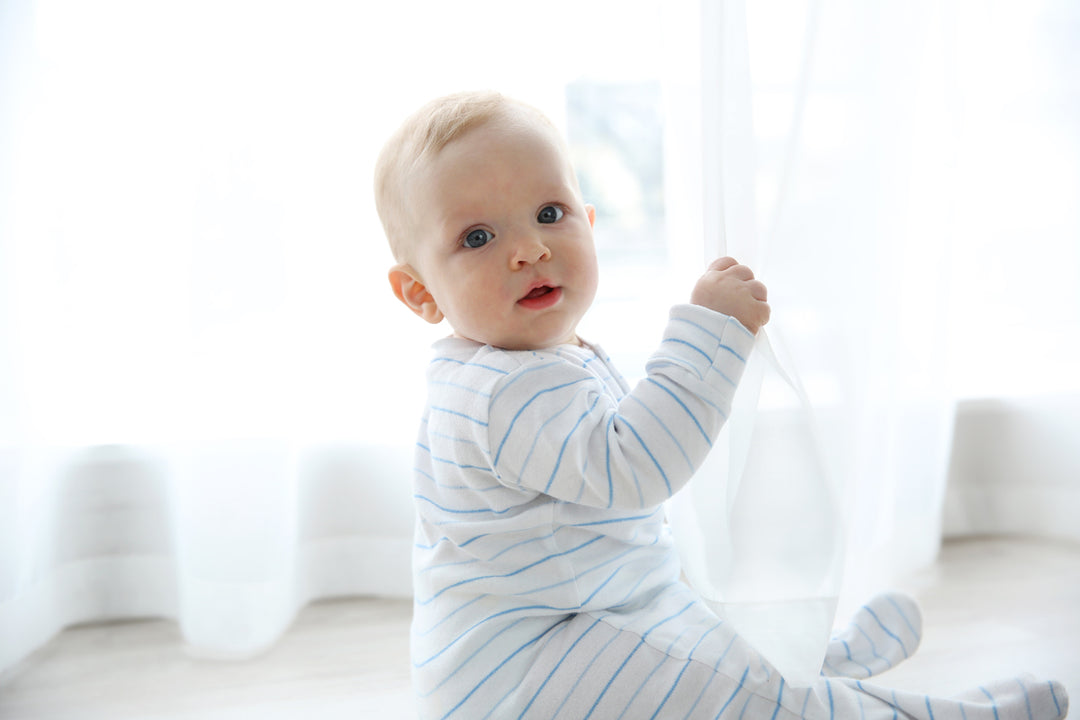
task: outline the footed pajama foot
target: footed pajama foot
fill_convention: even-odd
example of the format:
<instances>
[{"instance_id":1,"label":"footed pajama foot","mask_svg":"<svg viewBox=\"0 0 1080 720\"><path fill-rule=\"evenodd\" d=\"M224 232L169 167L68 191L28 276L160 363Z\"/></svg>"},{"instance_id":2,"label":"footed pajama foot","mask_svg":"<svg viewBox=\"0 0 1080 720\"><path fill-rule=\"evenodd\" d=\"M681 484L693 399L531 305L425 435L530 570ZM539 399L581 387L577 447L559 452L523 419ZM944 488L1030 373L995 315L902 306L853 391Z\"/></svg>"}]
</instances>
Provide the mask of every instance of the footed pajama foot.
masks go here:
<instances>
[{"instance_id":1,"label":"footed pajama foot","mask_svg":"<svg viewBox=\"0 0 1080 720\"><path fill-rule=\"evenodd\" d=\"M867 678L890 669L914 653L921 639L922 618L918 606L912 598L900 593L887 593L876 596L856 612L849 625L836 633L830 641L823 664L822 675L832 677Z\"/></svg>"}]
</instances>

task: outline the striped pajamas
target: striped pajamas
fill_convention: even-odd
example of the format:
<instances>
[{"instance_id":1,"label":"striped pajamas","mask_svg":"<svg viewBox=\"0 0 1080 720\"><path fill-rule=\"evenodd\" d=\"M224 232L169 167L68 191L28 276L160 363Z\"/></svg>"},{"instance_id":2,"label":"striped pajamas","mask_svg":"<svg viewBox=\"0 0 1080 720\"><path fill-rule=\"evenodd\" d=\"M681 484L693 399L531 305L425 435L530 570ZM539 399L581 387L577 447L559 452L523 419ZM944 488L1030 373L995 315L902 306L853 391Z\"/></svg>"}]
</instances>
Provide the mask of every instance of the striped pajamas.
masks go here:
<instances>
[{"instance_id":1,"label":"striped pajamas","mask_svg":"<svg viewBox=\"0 0 1080 720\"><path fill-rule=\"evenodd\" d=\"M533 351L503 351L455 337L438 341L428 373L429 395L416 452L414 493L418 516L414 557L413 681L421 717L428 718L823 718L1050 719L1064 716L1067 700L1062 687L1025 678L984 688L962 702L883 690L854 679L885 669L915 650L919 635L918 610L905 598L887 595L873 600L830 645L821 679L811 688L793 688L680 581L678 563L661 505L687 481L709 449L726 416L754 338L735 320L697 306L674 307L661 346L646 365L647 375L632 391L598 348L569 346Z\"/></svg>"}]
</instances>

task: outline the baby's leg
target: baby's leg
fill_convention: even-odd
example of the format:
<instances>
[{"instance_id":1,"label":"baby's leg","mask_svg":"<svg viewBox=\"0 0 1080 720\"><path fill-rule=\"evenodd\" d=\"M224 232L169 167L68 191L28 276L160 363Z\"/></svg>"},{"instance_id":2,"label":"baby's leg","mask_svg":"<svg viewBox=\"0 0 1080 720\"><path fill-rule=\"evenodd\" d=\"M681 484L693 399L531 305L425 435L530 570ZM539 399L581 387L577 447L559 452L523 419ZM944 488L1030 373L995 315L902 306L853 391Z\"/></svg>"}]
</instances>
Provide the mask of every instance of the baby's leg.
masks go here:
<instances>
[{"instance_id":1,"label":"baby's leg","mask_svg":"<svg viewBox=\"0 0 1080 720\"><path fill-rule=\"evenodd\" d=\"M822 679L814 688L815 713L806 713L806 718L856 718L868 720L889 720L897 718L910 718L916 720L1057 720L1066 716L1068 708L1068 697L1063 686L1053 681L1042 681L1026 675L1013 679L989 683L951 698L937 698L916 693L891 690L852 679Z\"/></svg>"},{"instance_id":2,"label":"baby's leg","mask_svg":"<svg viewBox=\"0 0 1080 720\"><path fill-rule=\"evenodd\" d=\"M900 593L888 593L874 597L856 613L848 626L835 634L829 643L821 674L832 677L866 678L888 670L914 653L921 639L921 612L913 599Z\"/></svg>"},{"instance_id":3,"label":"baby's leg","mask_svg":"<svg viewBox=\"0 0 1080 720\"><path fill-rule=\"evenodd\" d=\"M491 679L501 698L489 708L488 717L539 718L680 718L784 720L1059 720L1067 712L1068 698L1061 685L1025 677L983 686L962 696L946 699L882 688L853 679L821 677L811 688L793 688L751 647L689 594L674 586L630 613L585 613L572 617L559 632L541 643L529 660L526 676L508 684Z\"/></svg>"}]
</instances>

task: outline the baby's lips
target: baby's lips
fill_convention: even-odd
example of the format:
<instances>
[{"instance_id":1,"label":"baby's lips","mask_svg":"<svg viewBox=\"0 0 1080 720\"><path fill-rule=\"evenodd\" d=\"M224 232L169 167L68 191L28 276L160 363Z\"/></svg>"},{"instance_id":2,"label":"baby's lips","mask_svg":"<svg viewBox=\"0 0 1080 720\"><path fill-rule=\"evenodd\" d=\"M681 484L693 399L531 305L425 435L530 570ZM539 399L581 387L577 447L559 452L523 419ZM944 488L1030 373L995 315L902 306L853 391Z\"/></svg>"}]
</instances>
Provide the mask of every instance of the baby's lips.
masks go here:
<instances>
[{"instance_id":1,"label":"baby's lips","mask_svg":"<svg viewBox=\"0 0 1080 720\"><path fill-rule=\"evenodd\" d=\"M550 286L544 285L542 286L536 287L529 291L522 299L531 299L536 298L548 293L553 289Z\"/></svg>"},{"instance_id":2,"label":"baby's lips","mask_svg":"<svg viewBox=\"0 0 1080 720\"><path fill-rule=\"evenodd\" d=\"M533 283L528 290L519 300L523 300L534 299L542 296L558 288L554 283L546 280L540 280Z\"/></svg>"},{"instance_id":3,"label":"baby's lips","mask_svg":"<svg viewBox=\"0 0 1080 720\"><path fill-rule=\"evenodd\" d=\"M559 286L545 285L532 288L525 296L518 300L518 305L529 309L536 310L546 309L553 306L561 300L562 291Z\"/></svg>"}]
</instances>

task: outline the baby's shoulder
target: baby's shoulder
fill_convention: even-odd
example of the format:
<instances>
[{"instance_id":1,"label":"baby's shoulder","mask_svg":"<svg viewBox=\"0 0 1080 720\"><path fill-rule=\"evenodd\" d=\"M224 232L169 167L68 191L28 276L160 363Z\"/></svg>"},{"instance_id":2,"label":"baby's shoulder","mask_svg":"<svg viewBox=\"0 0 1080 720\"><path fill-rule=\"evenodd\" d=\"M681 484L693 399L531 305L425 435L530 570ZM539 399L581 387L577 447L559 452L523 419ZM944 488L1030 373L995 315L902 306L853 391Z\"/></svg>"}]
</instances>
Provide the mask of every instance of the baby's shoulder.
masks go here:
<instances>
[{"instance_id":1,"label":"baby's shoulder","mask_svg":"<svg viewBox=\"0 0 1080 720\"><path fill-rule=\"evenodd\" d=\"M565 346L533 350L506 350L458 338L445 338L434 345L434 356L429 367L429 380L446 383L451 382L461 384L494 386L523 374L539 373L543 375L575 372L587 368L597 357L590 349Z\"/></svg>"}]
</instances>

